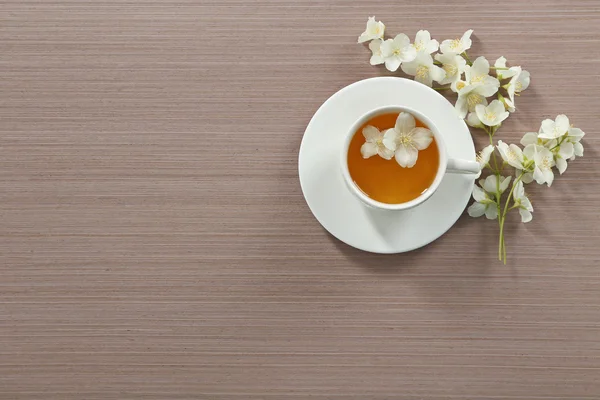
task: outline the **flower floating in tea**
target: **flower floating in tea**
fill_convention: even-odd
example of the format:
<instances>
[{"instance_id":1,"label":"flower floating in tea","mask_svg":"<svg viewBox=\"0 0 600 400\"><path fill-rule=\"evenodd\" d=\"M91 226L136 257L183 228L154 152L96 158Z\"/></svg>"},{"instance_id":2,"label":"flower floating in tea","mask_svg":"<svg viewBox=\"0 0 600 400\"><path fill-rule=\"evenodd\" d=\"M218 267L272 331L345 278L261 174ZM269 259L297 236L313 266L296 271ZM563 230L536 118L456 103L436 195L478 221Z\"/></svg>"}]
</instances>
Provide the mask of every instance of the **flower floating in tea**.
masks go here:
<instances>
[{"instance_id":1,"label":"flower floating in tea","mask_svg":"<svg viewBox=\"0 0 600 400\"><path fill-rule=\"evenodd\" d=\"M386 147L383 143L384 133L380 131L380 130L373 126L369 125L364 128L362 132L364 137L366 141L361 147L361 155L365 158L369 158L377 154L384 159L389 160L394 156L394 152Z\"/></svg>"},{"instance_id":2,"label":"flower floating in tea","mask_svg":"<svg viewBox=\"0 0 600 400\"><path fill-rule=\"evenodd\" d=\"M412 45L407 35L399 34L393 39L385 39L383 32L384 25L372 17L367 24L367 29L359 39L359 43L373 38L369 45L372 55L370 63L374 65L384 64L389 71L396 71L400 67L405 74L415 77L416 81L432 87L434 82L444 86L434 87L435 91L450 90L458 95L455 108L459 117L465 119L469 126L482 130L488 135L490 144L477 154L477 160L483 168L490 170L490 175L475 185L473 192L474 203L469 207L468 214L474 217L485 215L489 219L498 219L499 233L498 257L506 263L506 246L504 240L504 225L508 211L518 209L523 223L531 221L533 208L523 186L533 181L551 186L554 180L554 166L561 175L568 168L566 163L584 155L581 140L585 134L581 129L573 127L565 115L558 115L555 120L545 119L538 132L527 132L520 141L523 147L498 141L494 145L494 136L504 120L516 111L515 99L530 86L530 73L519 66L507 66L506 57L499 57L492 68L486 57L478 57L472 62L467 53L472 44L471 36L474 30L468 30L459 38L442 41L438 48L438 42L425 30L419 30ZM416 164L419 150L426 148L432 140L431 132L423 128L415 128L413 117L407 113L401 113L395 127L384 132L382 141L386 148L393 151L397 162L404 167L410 167ZM515 168L515 179L503 176L506 165ZM497 159L496 148L502 160ZM512 179L512 188L507 189Z\"/></svg>"},{"instance_id":3,"label":"flower floating in tea","mask_svg":"<svg viewBox=\"0 0 600 400\"><path fill-rule=\"evenodd\" d=\"M407 168L411 168L416 164L418 157L418 151L426 149L430 145L433 140L433 135L430 130L422 127L416 127L416 122L414 117L410 113L402 112L398 116L394 128L386 129L383 139L383 144L395 154L395 159L400 166Z\"/></svg>"}]
</instances>

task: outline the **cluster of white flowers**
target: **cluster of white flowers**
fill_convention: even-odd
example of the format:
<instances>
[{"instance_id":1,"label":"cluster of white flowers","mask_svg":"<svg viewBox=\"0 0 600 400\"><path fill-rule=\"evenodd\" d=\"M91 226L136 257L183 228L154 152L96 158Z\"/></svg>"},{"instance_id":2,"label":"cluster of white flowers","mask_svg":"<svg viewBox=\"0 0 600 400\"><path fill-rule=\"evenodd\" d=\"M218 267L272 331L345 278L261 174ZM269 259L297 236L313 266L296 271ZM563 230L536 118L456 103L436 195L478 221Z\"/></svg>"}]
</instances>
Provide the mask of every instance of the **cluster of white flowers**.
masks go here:
<instances>
[{"instance_id":1,"label":"cluster of white flowers","mask_svg":"<svg viewBox=\"0 0 600 400\"><path fill-rule=\"evenodd\" d=\"M500 185L495 185L498 179L505 183L505 178L500 175L501 168L506 164L516 169L516 178L512 190L513 207L519 209L523 222L529 222L532 218L533 208L525 193L523 184L531 183L534 179L538 184L545 184L550 187L554 180L554 173L552 168L556 167L561 175L567 169L567 161L583 156L583 146L580 141L586 135L581 129L571 126L568 119L565 115L558 115L555 120L547 119L543 121L538 133L532 132L526 133L521 140L522 148L514 144L507 144L500 139L495 146L503 161L503 165L499 168L490 165L490 160L494 152L494 145L488 145L478 154L477 159L483 168L488 167L495 173L487 178L494 178L493 184L487 181L480 181L480 187L475 186L473 196L475 203L469 207L468 212L472 217L478 217L485 214L488 219L497 219L500 208L500 198L505 189Z\"/></svg>"},{"instance_id":2,"label":"cluster of white flowers","mask_svg":"<svg viewBox=\"0 0 600 400\"><path fill-rule=\"evenodd\" d=\"M491 174L474 186L473 195L475 201L467 210L472 217L485 216L489 219L498 219L500 229L499 258L507 261L503 227L507 211L518 209L522 222L532 221L533 208L523 186L534 181L551 187L554 180L554 166L561 175L567 168L567 161L583 156L583 147L581 143L584 133L581 129L573 127L565 115L558 115L555 120L547 119L543 121L538 132L527 132L519 142L524 148L498 140L494 146L494 135L503 122L516 110L515 97L530 86L530 73L519 66L508 67L506 58L499 57L492 68L485 57L478 57L472 63L467 53L472 44L471 37L473 30L466 31L461 38L439 42L431 37L429 31L421 30L416 35L413 44L405 33L385 40L385 25L371 16L368 21L366 30L359 38L359 43L370 41L369 46L372 53L370 64L375 65L384 64L388 70L395 71L401 68L404 73L414 76L415 80L431 87L434 81L443 86L433 88L439 90L448 89L457 94L455 108L459 116L471 127L484 130L489 136L490 144L478 153L477 160L483 169L489 169ZM394 153L397 161L403 166L413 166L417 158L417 150L425 144L424 134L414 132L414 124L399 127L397 122L394 136L377 132L375 142L364 144L363 156L377 154L390 160ZM503 176L506 165L516 170L514 181L510 176ZM496 159L496 149L502 161ZM406 151L404 144L413 150ZM500 206L504 197L504 207ZM508 189L512 179L512 188Z\"/></svg>"},{"instance_id":3,"label":"cluster of white flowers","mask_svg":"<svg viewBox=\"0 0 600 400\"><path fill-rule=\"evenodd\" d=\"M407 75L414 76L415 80L431 87L435 81L441 85L450 85L442 89L449 89L458 94L456 109L461 118L466 118L470 126L498 126L508 115L503 108L511 112L515 112L515 97L528 87L530 82L530 74L518 66L506 67L506 58L501 57L496 60L493 68L496 72L496 77L490 75L490 62L484 57L479 57L471 62L466 54L472 44L471 36L474 30L467 30L460 38L445 40L440 44L437 40L433 39L427 30L419 30L412 45L408 36L401 33L392 38L384 39L385 25L373 17L369 17L365 31L358 38L359 43L370 41L369 48L372 52L371 65L384 64L388 70L394 72L400 68ZM500 114L498 106L477 112L478 106L488 106L488 98L496 95L503 109ZM506 97L499 93L500 87L506 90Z\"/></svg>"}]
</instances>

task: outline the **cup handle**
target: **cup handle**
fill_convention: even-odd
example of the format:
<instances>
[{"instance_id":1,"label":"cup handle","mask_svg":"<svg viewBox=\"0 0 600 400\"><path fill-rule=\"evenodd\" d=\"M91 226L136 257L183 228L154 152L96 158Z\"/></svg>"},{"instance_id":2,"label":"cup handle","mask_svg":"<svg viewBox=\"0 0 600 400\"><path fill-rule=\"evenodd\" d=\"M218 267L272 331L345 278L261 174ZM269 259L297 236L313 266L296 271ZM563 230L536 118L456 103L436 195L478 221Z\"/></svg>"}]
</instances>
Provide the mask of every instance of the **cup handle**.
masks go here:
<instances>
[{"instance_id":1,"label":"cup handle","mask_svg":"<svg viewBox=\"0 0 600 400\"><path fill-rule=\"evenodd\" d=\"M447 172L451 173L466 174L475 174L479 175L481 172L481 168L480 164L476 161L472 161L468 160L460 159L449 158L447 164Z\"/></svg>"}]
</instances>

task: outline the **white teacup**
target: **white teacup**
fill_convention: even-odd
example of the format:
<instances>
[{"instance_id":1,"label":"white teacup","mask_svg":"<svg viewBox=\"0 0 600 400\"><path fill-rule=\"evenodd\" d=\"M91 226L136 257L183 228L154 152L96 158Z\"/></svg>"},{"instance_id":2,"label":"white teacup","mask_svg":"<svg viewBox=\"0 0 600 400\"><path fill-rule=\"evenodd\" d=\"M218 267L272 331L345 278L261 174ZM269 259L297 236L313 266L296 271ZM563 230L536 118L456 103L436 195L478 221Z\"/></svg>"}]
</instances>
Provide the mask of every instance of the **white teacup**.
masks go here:
<instances>
[{"instance_id":1,"label":"white teacup","mask_svg":"<svg viewBox=\"0 0 600 400\"><path fill-rule=\"evenodd\" d=\"M400 106L387 106L372 110L364 115L356 121L350 129L345 140L342 150L341 163L342 173L345 181L351 192L364 203L369 206L374 208L388 210L405 210L416 206L427 200L437 190L446 172L447 173L473 174L473 180L479 176L481 169L479 163L475 161L460 159L456 159L448 157L446 147L442 136L439 129L431 120L421 113L411 108ZM421 121L432 131L439 150L439 166L435 179L428 189L418 197L407 202L392 204L380 202L373 199L368 196L358 187L350 176L347 159L348 159L348 151L352 138L359 128L369 120L379 115L391 113L399 113L404 111L411 114Z\"/></svg>"}]
</instances>

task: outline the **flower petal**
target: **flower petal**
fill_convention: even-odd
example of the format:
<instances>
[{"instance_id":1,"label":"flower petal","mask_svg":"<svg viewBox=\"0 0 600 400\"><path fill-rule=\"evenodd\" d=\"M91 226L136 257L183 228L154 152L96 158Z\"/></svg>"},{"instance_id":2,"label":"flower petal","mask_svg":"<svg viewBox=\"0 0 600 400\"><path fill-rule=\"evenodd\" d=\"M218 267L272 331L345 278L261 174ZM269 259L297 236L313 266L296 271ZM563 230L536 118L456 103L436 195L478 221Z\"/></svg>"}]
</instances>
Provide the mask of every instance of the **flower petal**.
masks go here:
<instances>
[{"instance_id":1,"label":"flower petal","mask_svg":"<svg viewBox=\"0 0 600 400\"><path fill-rule=\"evenodd\" d=\"M530 74L527 70L523 70L519 76L518 81L516 82L520 83L520 87L518 88L518 92L521 92L527 89L530 84Z\"/></svg>"},{"instance_id":2,"label":"flower petal","mask_svg":"<svg viewBox=\"0 0 600 400\"><path fill-rule=\"evenodd\" d=\"M401 49L402 50L398 56L402 62L410 62L414 60L417 56L417 52L415 48L409 45L408 45Z\"/></svg>"},{"instance_id":3,"label":"flower petal","mask_svg":"<svg viewBox=\"0 0 600 400\"><path fill-rule=\"evenodd\" d=\"M405 168L411 168L415 165L418 158L418 150L411 146L406 146L400 145L396 150L395 154L395 158L399 165Z\"/></svg>"},{"instance_id":4,"label":"flower petal","mask_svg":"<svg viewBox=\"0 0 600 400\"><path fill-rule=\"evenodd\" d=\"M478 93L485 97L489 97L492 96L497 93L499 85L486 83L478 87L474 90Z\"/></svg>"},{"instance_id":5,"label":"flower petal","mask_svg":"<svg viewBox=\"0 0 600 400\"><path fill-rule=\"evenodd\" d=\"M399 58L395 57L388 57L390 58L385 58L385 65L388 70L392 72L393 72L397 71L401 64L401 62Z\"/></svg>"},{"instance_id":6,"label":"flower petal","mask_svg":"<svg viewBox=\"0 0 600 400\"><path fill-rule=\"evenodd\" d=\"M574 153L574 147L573 143L565 141L560 146L558 153L558 155L564 159L567 159L571 157Z\"/></svg>"},{"instance_id":7,"label":"flower petal","mask_svg":"<svg viewBox=\"0 0 600 400\"><path fill-rule=\"evenodd\" d=\"M568 135L570 139L574 139L574 141L578 142L579 140L585 136L585 134L581 129L577 128L570 127L568 130Z\"/></svg>"},{"instance_id":8,"label":"flower petal","mask_svg":"<svg viewBox=\"0 0 600 400\"><path fill-rule=\"evenodd\" d=\"M576 142L574 145L574 155L579 157L583 156L584 151L583 146L580 142Z\"/></svg>"},{"instance_id":9,"label":"flower petal","mask_svg":"<svg viewBox=\"0 0 600 400\"><path fill-rule=\"evenodd\" d=\"M382 138L382 133L376 127L369 125L364 128L363 127L362 133L365 138L368 142L374 142Z\"/></svg>"},{"instance_id":10,"label":"flower petal","mask_svg":"<svg viewBox=\"0 0 600 400\"><path fill-rule=\"evenodd\" d=\"M566 171L567 167L567 162L565 159L561 158L557 158L556 161L556 166L558 170L561 175Z\"/></svg>"},{"instance_id":11,"label":"flower petal","mask_svg":"<svg viewBox=\"0 0 600 400\"><path fill-rule=\"evenodd\" d=\"M441 68L437 66L433 65L432 64L429 68L429 74L432 80L437 82L440 83L444 80L446 76L446 72Z\"/></svg>"},{"instance_id":12,"label":"flower petal","mask_svg":"<svg viewBox=\"0 0 600 400\"><path fill-rule=\"evenodd\" d=\"M380 157L385 159L387 160L391 160L394 156L394 151L389 149L384 146L377 146L377 153Z\"/></svg>"},{"instance_id":13,"label":"flower petal","mask_svg":"<svg viewBox=\"0 0 600 400\"><path fill-rule=\"evenodd\" d=\"M508 176L501 179L500 184L500 192L504 192L507 189L512 178L512 176Z\"/></svg>"},{"instance_id":14,"label":"flower petal","mask_svg":"<svg viewBox=\"0 0 600 400\"><path fill-rule=\"evenodd\" d=\"M433 39L428 42L427 43L425 47L425 51L429 54L436 52L439 48L439 43L437 40Z\"/></svg>"},{"instance_id":15,"label":"flower petal","mask_svg":"<svg viewBox=\"0 0 600 400\"><path fill-rule=\"evenodd\" d=\"M412 140L412 144L419 150L424 150L430 145L433 140L433 133L428 129L420 127L415 127L410 133L411 138Z\"/></svg>"},{"instance_id":16,"label":"flower petal","mask_svg":"<svg viewBox=\"0 0 600 400\"><path fill-rule=\"evenodd\" d=\"M370 158L372 156L376 155L378 152L377 146L374 143L366 142L361 146L361 154L364 159Z\"/></svg>"},{"instance_id":17,"label":"flower petal","mask_svg":"<svg viewBox=\"0 0 600 400\"><path fill-rule=\"evenodd\" d=\"M532 160L534 159L535 155L536 144L527 144L523 150L523 154L527 159Z\"/></svg>"},{"instance_id":18,"label":"flower petal","mask_svg":"<svg viewBox=\"0 0 600 400\"><path fill-rule=\"evenodd\" d=\"M409 46L410 44L410 40L407 35L403 34L405 33L401 33L397 35L396 35L393 40L395 45L399 48L403 48Z\"/></svg>"},{"instance_id":19,"label":"flower petal","mask_svg":"<svg viewBox=\"0 0 600 400\"><path fill-rule=\"evenodd\" d=\"M554 174L551 169L547 169L543 171L545 182L546 182L548 187L549 187L552 185L554 178Z\"/></svg>"},{"instance_id":20,"label":"flower petal","mask_svg":"<svg viewBox=\"0 0 600 400\"><path fill-rule=\"evenodd\" d=\"M486 192L494 194L496 193L498 189L497 184L497 179L496 175L488 175L490 176L486 177L482 186Z\"/></svg>"},{"instance_id":21,"label":"flower petal","mask_svg":"<svg viewBox=\"0 0 600 400\"><path fill-rule=\"evenodd\" d=\"M475 61L474 60L470 69L470 76L472 77L482 75L488 75L489 73L489 63L487 59L483 56L479 56Z\"/></svg>"},{"instance_id":22,"label":"flower petal","mask_svg":"<svg viewBox=\"0 0 600 400\"><path fill-rule=\"evenodd\" d=\"M466 121L468 125L475 128L479 128L482 127L482 124L479 118L475 112L472 112L467 115Z\"/></svg>"},{"instance_id":23,"label":"flower petal","mask_svg":"<svg viewBox=\"0 0 600 400\"><path fill-rule=\"evenodd\" d=\"M528 184L532 182L533 180L533 174L530 172L526 172L528 173L523 174L521 180L524 184ZM516 175L520 175L522 172L522 170L516 170Z\"/></svg>"},{"instance_id":24,"label":"flower petal","mask_svg":"<svg viewBox=\"0 0 600 400\"><path fill-rule=\"evenodd\" d=\"M519 212L521 217L521 221L524 223L530 222L532 219L532 214L529 210L521 208L519 208Z\"/></svg>"},{"instance_id":25,"label":"flower petal","mask_svg":"<svg viewBox=\"0 0 600 400\"><path fill-rule=\"evenodd\" d=\"M397 141L399 134L394 128L391 128L386 130L383 136L382 142L386 148L392 151L396 150L398 146Z\"/></svg>"},{"instance_id":26,"label":"flower petal","mask_svg":"<svg viewBox=\"0 0 600 400\"><path fill-rule=\"evenodd\" d=\"M462 44L462 51L464 51L470 49L472 45L472 41L470 38L473 32L473 30L471 29L465 32L460 40Z\"/></svg>"},{"instance_id":27,"label":"flower petal","mask_svg":"<svg viewBox=\"0 0 600 400\"><path fill-rule=\"evenodd\" d=\"M461 119L464 119L467 114L468 110L468 106L467 101L465 96L461 96L459 95L457 100L455 104L455 109L458 115Z\"/></svg>"},{"instance_id":28,"label":"flower petal","mask_svg":"<svg viewBox=\"0 0 600 400\"><path fill-rule=\"evenodd\" d=\"M534 132L527 132L523 137L520 142L523 146L526 146L530 144L537 144L538 136L538 134Z\"/></svg>"},{"instance_id":29,"label":"flower petal","mask_svg":"<svg viewBox=\"0 0 600 400\"><path fill-rule=\"evenodd\" d=\"M398 116L395 123L395 128L394 128L397 132L407 134L415 128L416 124L415 117L414 119L413 115L407 112L401 112Z\"/></svg>"},{"instance_id":30,"label":"flower petal","mask_svg":"<svg viewBox=\"0 0 600 400\"><path fill-rule=\"evenodd\" d=\"M494 146L490 144L484 148L478 153L476 158L482 168L486 166L489 162L491 155L492 154L494 150Z\"/></svg>"},{"instance_id":31,"label":"flower petal","mask_svg":"<svg viewBox=\"0 0 600 400\"><path fill-rule=\"evenodd\" d=\"M472 195L475 201L480 202L484 201L484 200L488 199L488 197L483 189L482 190L479 186L475 185L473 189Z\"/></svg>"},{"instance_id":32,"label":"flower petal","mask_svg":"<svg viewBox=\"0 0 600 400\"><path fill-rule=\"evenodd\" d=\"M381 43L380 47L383 57L386 58L391 57L394 53L394 43L392 39L387 39Z\"/></svg>"},{"instance_id":33,"label":"flower petal","mask_svg":"<svg viewBox=\"0 0 600 400\"><path fill-rule=\"evenodd\" d=\"M523 182L519 181L514 185L513 194L513 196L515 200L519 200L520 201L524 196L524 187Z\"/></svg>"},{"instance_id":34,"label":"flower petal","mask_svg":"<svg viewBox=\"0 0 600 400\"><path fill-rule=\"evenodd\" d=\"M556 117L555 124L555 130L557 134L556 138L567 132L570 126L568 117L565 115L561 114Z\"/></svg>"},{"instance_id":35,"label":"flower petal","mask_svg":"<svg viewBox=\"0 0 600 400\"><path fill-rule=\"evenodd\" d=\"M474 217L479 217L485 214L486 210L486 205L479 203L475 202L469 207L467 211L469 216Z\"/></svg>"},{"instance_id":36,"label":"flower petal","mask_svg":"<svg viewBox=\"0 0 600 400\"><path fill-rule=\"evenodd\" d=\"M556 137L555 134L555 122L550 119L546 119L542 121L539 136L541 138L545 138L552 139Z\"/></svg>"},{"instance_id":37,"label":"flower petal","mask_svg":"<svg viewBox=\"0 0 600 400\"><path fill-rule=\"evenodd\" d=\"M485 212L486 218L492 220L497 218L498 214L498 210L496 205L494 204L490 205L488 205Z\"/></svg>"}]
</instances>

